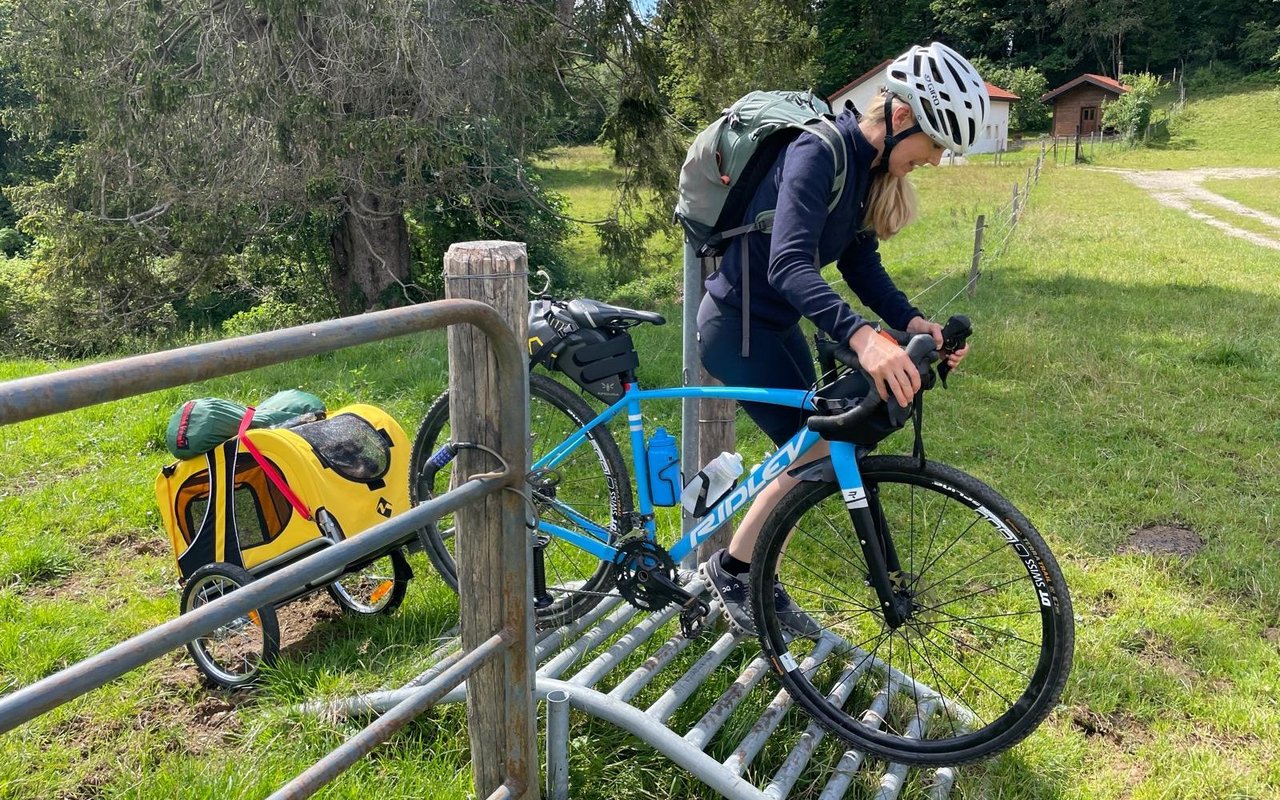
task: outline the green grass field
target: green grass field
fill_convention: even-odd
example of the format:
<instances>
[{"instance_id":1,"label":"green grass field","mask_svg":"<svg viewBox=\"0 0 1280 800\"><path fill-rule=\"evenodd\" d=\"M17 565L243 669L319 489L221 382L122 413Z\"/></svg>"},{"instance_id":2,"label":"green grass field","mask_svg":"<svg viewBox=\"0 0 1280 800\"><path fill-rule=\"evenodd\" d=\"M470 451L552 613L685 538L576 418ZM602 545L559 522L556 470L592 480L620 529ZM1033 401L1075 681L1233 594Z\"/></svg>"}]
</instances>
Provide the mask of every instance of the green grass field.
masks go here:
<instances>
[{"instance_id":1,"label":"green grass field","mask_svg":"<svg viewBox=\"0 0 1280 800\"><path fill-rule=\"evenodd\" d=\"M1029 740L1002 757L958 770L957 798L1280 798L1280 557L1275 476L1280 473L1280 346L1274 334L1280 303L1275 254L1162 206L1116 173L1047 166L1018 227L1010 236L1002 211L1027 167L976 165L916 172L926 216L883 248L885 262L904 290L929 313L967 313L974 321L973 352L947 390L930 393L925 432L929 456L976 474L1014 502L1040 530L1058 556L1072 590L1078 625L1075 666L1061 705ZM445 380L444 336L432 333L5 428L0 469L0 690L10 692L174 615L178 601L174 568L151 493L155 472L168 460L161 439L169 412L186 397L214 395L251 403L280 388L305 387L335 407L354 399L390 408L409 433ZM432 639L453 625L457 603L417 556L406 606L385 621L342 620L327 599L287 619L285 657L259 690L234 696L202 687L184 652L175 653L0 739L0 798L263 797L357 730L353 723L303 717L285 710L296 701L400 684L416 673ZM1108 153L1104 164L1140 169L1280 165L1280 106L1266 90L1189 105L1163 148ZM404 731L332 786L327 797L466 797L471 787L463 710L446 706ZM570 783L580 798L714 796L679 770L609 725L573 716ZM609 203L611 174L597 150L558 153L547 165L547 185L566 193L578 218L595 219ZM650 386L677 381L678 308L664 308L677 323L640 332L641 378ZM1154 555L1130 546L1134 532L1154 526L1204 543L1191 556ZM1280 202L1269 181L1205 184L1253 208L1275 214ZM975 298L962 294L977 213L987 214L986 260ZM6 361L0 379L67 366ZM596 263L588 229L572 245L585 271ZM743 419L742 448L750 463L763 449ZM901 434L881 446L886 453L910 450L909 437ZM876 788L862 783L849 796L872 797Z\"/></svg>"},{"instance_id":2,"label":"green grass field","mask_svg":"<svg viewBox=\"0 0 1280 800\"><path fill-rule=\"evenodd\" d=\"M1280 217L1280 183L1273 178L1241 178L1217 180L1211 179L1202 182L1205 188L1230 199L1245 205L1254 210Z\"/></svg>"}]
</instances>

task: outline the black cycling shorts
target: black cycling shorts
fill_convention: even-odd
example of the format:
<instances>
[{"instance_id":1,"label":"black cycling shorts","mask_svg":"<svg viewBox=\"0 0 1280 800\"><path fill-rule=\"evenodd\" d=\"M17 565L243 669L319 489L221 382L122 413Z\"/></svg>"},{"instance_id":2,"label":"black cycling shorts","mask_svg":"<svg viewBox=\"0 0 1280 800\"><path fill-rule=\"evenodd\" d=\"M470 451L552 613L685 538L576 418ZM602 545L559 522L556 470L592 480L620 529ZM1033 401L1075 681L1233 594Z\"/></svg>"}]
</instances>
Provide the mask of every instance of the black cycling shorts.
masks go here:
<instances>
[{"instance_id":1,"label":"black cycling shorts","mask_svg":"<svg viewBox=\"0 0 1280 800\"><path fill-rule=\"evenodd\" d=\"M799 324L780 329L762 324L752 319L749 332L750 357L741 357L742 335L742 311L717 300L708 294L703 298L697 317L700 360L707 372L728 386L809 390L816 381L813 355ZM802 427L810 412L778 405L742 402L742 408L777 446L789 439Z\"/></svg>"}]
</instances>

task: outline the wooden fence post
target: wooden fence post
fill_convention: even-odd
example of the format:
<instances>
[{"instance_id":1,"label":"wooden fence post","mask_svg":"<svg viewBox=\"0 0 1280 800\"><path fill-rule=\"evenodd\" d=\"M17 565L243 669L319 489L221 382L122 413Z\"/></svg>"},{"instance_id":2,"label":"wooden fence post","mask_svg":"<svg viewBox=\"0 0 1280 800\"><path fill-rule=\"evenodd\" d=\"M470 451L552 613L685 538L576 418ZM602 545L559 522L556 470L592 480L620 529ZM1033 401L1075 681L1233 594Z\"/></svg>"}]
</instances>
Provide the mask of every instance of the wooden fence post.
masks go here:
<instances>
[{"instance_id":1,"label":"wooden fence post","mask_svg":"<svg viewBox=\"0 0 1280 800\"><path fill-rule=\"evenodd\" d=\"M1015 182L1013 186L1012 195L1010 217L1010 225L1015 224L1017 220L1019 211L1019 185Z\"/></svg>"},{"instance_id":2,"label":"wooden fence post","mask_svg":"<svg viewBox=\"0 0 1280 800\"><path fill-rule=\"evenodd\" d=\"M976 220L974 245L967 291L969 297L976 297L976 287L980 271L980 263L985 223L985 215L979 215Z\"/></svg>"},{"instance_id":3,"label":"wooden fence post","mask_svg":"<svg viewBox=\"0 0 1280 800\"><path fill-rule=\"evenodd\" d=\"M532 683L533 649L531 541L526 528L528 509L522 495L504 490L455 512L462 646L469 651L502 630L512 637L512 644L467 680L467 714L476 797L488 797L507 783L522 800L539 798L537 748ZM498 374L496 361L485 336L473 326L457 325L448 328L450 419L454 440L474 442L501 452L501 432L498 428L499 381L524 386L524 406L527 410L528 362L521 362L520 374ZM527 252L523 243L496 241L453 243L444 259L446 297L478 300L495 308L510 323L519 343L526 340L528 307ZM501 469L492 456L480 450L463 450L456 459L455 472L469 476ZM513 470L527 471L526 463L510 465ZM528 422L526 413L523 430L527 442Z\"/></svg>"},{"instance_id":4,"label":"wooden fence post","mask_svg":"<svg viewBox=\"0 0 1280 800\"><path fill-rule=\"evenodd\" d=\"M723 451L733 452L736 446L736 400L704 399L698 401L698 446L697 451L698 465L684 475L686 481L692 479L696 469L706 464ZM731 522L727 522L721 529L707 539L697 548L697 561L702 562L713 552L728 545L734 530ZM699 367L701 371L701 386L724 385ZM707 270L703 276L704 280L717 265L714 259L707 259Z\"/></svg>"}]
</instances>

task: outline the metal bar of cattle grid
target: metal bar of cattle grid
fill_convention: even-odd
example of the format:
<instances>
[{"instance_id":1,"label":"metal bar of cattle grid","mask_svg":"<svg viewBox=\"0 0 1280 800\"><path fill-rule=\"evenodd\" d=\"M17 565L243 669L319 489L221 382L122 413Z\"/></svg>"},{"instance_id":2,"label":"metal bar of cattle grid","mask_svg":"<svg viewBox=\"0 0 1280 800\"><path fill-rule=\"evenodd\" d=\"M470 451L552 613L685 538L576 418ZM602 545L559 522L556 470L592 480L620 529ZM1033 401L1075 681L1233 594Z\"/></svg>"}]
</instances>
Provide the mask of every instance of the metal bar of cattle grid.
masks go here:
<instances>
[{"instance_id":1,"label":"metal bar of cattle grid","mask_svg":"<svg viewBox=\"0 0 1280 800\"><path fill-rule=\"evenodd\" d=\"M757 657L747 666L730 687L726 689L699 721L684 736L685 740L703 749L737 708L741 702L769 671L768 662L762 657Z\"/></svg>"},{"instance_id":2,"label":"metal bar of cattle grid","mask_svg":"<svg viewBox=\"0 0 1280 800\"><path fill-rule=\"evenodd\" d=\"M664 721L674 713L679 706L693 694L710 673L726 659L741 640L747 638L747 634L736 634L725 632L708 650L703 656L656 701L644 713L655 720Z\"/></svg>"},{"instance_id":3,"label":"metal bar of cattle grid","mask_svg":"<svg viewBox=\"0 0 1280 800\"><path fill-rule=\"evenodd\" d=\"M743 738L730 757L723 762L725 767L737 774L741 774L754 759L793 703L791 696L784 689L779 691L747 736ZM831 654L835 643L832 637L824 635L810 654L801 661L799 668L806 672L812 670L824 661Z\"/></svg>"},{"instance_id":4,"label":"metal bar of cattle grid","mask_svg":"<svg viewBox=\"0 0 1280 800\"><path fill-rule=\"evenodd\" d=\"M610 697L623 701L628 702L680 653L684 651L693 641L678 632L613 688L609 693ZM708 617L714 619L720 612L720 601L713 598L709 604Z\"/></svg>"}]
</instances>

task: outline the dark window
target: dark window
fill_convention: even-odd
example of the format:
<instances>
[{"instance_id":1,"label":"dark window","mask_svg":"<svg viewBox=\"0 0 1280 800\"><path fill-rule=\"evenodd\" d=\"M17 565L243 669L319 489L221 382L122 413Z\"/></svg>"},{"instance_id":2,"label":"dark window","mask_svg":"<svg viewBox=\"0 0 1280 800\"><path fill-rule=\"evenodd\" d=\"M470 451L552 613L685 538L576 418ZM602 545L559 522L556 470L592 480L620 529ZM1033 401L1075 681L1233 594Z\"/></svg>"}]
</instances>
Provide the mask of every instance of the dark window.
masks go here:
<instances>
[{"instance_id":1,"label":"dark window","mask_svg":"<svg viewBox=\"0 0 1280 800\"><path fill-rule=\"evenodd\" d=\"M294 428L293 432L309 443L323 464L348 480L355 482L371 483L382 478L390 467L389 441L367 421L353 414L348 413Z\"/></svg>"}]
</instances>

